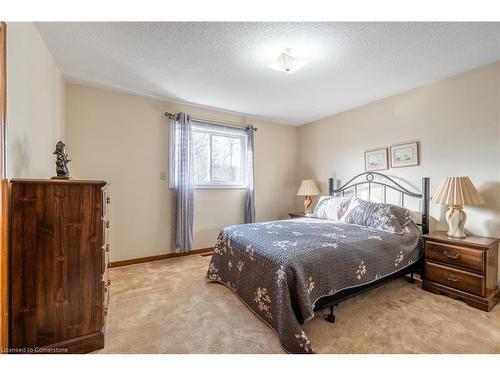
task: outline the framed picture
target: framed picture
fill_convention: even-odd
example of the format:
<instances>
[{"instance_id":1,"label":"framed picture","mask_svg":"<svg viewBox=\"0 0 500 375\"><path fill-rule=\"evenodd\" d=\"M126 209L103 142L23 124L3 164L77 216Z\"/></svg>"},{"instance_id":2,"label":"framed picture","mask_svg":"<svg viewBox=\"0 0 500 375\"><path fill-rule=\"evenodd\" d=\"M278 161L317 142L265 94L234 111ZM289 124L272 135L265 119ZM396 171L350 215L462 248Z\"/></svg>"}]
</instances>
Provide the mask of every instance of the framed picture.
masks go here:
<instances>
[{"instance_id":1,"label":"framed picture","mask_svg":"<svg viewBox=\"0 0 500 375\"><path fill-rule=\"evenodd\" d=\"M391 167L393 168L414 166L418 166L420 162L419 151L419 142L413 142L409 143L390 146L390 151Z\"/></svg>"},{"instance_id":2,"label":"framed picture","mask_svg":"<svg viewBox=\"0 0 500 375\"><path fill-rule=\"evenodd\" d=\"M371 150L365 152L365 170L368 171L384 170L388 169L388 148L380 148L382 149Z\"/></svg>"}]
</instances>

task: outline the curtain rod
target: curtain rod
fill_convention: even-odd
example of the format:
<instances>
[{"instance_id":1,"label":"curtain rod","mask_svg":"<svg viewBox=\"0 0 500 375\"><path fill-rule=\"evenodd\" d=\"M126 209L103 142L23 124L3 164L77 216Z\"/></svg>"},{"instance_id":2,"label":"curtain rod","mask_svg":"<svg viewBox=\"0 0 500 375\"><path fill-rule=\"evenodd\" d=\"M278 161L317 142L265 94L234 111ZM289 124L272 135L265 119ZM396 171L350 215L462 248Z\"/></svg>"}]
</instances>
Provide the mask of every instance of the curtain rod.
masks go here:
<instances>
[{"instance_id":1,"label":"curtain rod","mask_svg":"<svg viewBox=\"0 0 500 375\"><path fill-rule=\"evenodd\" d=\"M195 118L190 116L191 119L195 121L209 123L235 128L241 129L245 129L245 128L250 125L242 125L212 120L208 120L199 118ZM169 118L172 119L174 118L176 114L175 113L165 112L164 115ZM259 129L255 127L254 126L254 130L256 131Z\"/></svg>"}]
</instances>

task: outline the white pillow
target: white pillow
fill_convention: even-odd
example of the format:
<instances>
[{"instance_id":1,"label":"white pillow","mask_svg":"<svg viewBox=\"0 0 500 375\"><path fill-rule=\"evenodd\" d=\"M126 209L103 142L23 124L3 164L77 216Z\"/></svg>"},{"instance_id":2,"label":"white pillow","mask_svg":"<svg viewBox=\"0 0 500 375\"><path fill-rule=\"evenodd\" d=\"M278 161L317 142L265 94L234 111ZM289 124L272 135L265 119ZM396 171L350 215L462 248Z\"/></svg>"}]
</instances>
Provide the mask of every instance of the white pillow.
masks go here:
<instances>
[{"instance_id":1,"label":"white pillow","mask_svg":"<svg viewBox=\"0 0 500 375\"><path fill-rule=\"evenodd\" d=\"M312 217L330 220L334 222L340 222L340 220L347 210L347 209L352 198L343 197L321 196L323 197L320 197L312 215Z\"/></svg>"}]
</instances>

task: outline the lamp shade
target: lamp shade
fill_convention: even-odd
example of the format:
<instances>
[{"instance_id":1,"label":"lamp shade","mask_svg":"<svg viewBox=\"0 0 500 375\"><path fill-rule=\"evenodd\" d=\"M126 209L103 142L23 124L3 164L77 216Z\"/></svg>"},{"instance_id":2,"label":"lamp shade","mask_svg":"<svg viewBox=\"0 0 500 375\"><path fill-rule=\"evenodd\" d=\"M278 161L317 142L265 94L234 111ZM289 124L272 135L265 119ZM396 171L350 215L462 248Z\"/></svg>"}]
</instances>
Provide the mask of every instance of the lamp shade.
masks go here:
<instances>
[{"instance_id":1,"label":"lamp shade","mask_svg":"<svg viewBox=\"0 0 500 375\"><path fill-rule=\"evenodd\" d=\"M314 180L303 180L301 184L297 193L297 195L306 196L320 195L321 194Z\"/></svg>"},{"instance_id":2,"label":"lamp shade","mask_svg":"<svg viewBox=\"0 0 500 375\"><path fill-rule=\"evenodd\" d=\"M472 183L469 177L464 177L447 177L439 186L433 198L432 202L438 204L449 205L472 206L484 205L486 203Z\"/></svg>"}]
</instances>

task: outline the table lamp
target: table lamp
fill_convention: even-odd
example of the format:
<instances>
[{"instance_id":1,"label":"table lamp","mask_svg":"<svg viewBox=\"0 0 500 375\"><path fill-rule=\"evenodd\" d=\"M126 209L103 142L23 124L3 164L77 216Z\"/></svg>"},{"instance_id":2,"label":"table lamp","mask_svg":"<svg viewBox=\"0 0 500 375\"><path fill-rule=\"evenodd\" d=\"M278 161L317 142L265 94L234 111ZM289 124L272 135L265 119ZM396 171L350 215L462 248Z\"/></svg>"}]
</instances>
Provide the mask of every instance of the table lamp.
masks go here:
<instances>
[{"instance_id":1,"label":"table lamp","mask_svg":"<svg viewBox=\"0 0 500 375\"><path fill-rule=\"evenodd\" d=\"M446 218L449 228L447 234L449 237L460 238L466 237L464 230L464 226L466 219L466 215L461 206L473 206L484 205L485 202L470 180L470 178L465 176L466 177L447 177L439 186L433 198L432 203L439 204L448 205L449 209L446 213Z\"/></svg>"},{"instance_id":2,"label":"table lamp","mask_svg":"<svg viewBox=\"0 0 500 375\"><path fill-rule=\"evenodd\" d=\"M311 196L318 195L320 195L320 192L314 180L303 180L301 184L297 193L297 195L301 196L305 196L304 205L304 213L309 213L312 202Z\"/></svg>"}]
</instances>

